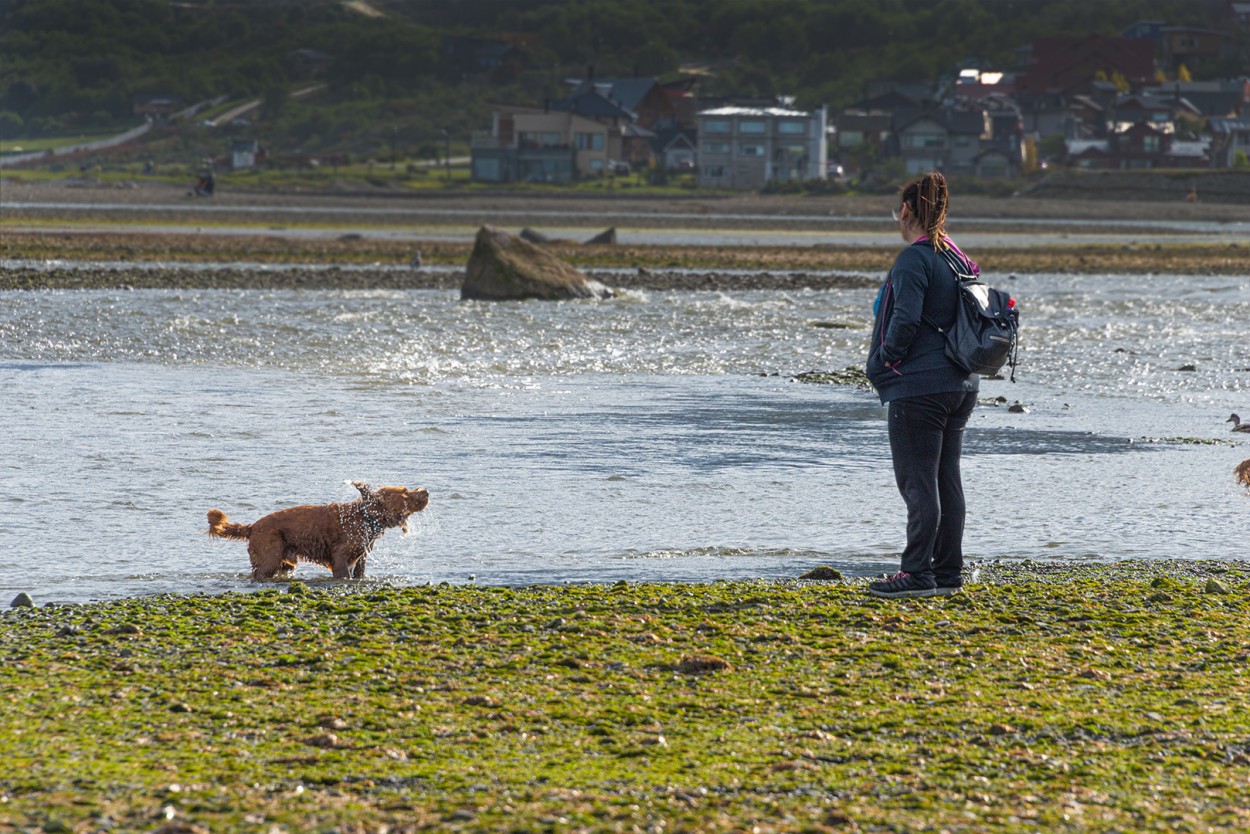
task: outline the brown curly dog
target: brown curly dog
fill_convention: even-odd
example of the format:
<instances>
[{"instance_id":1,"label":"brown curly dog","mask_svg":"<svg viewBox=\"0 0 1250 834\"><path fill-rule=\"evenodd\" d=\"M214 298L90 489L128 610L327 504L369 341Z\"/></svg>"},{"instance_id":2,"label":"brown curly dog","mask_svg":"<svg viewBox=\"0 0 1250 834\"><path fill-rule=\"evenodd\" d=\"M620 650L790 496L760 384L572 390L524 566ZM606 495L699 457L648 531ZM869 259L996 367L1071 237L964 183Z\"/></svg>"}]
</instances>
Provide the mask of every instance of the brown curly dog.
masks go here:
<instances>
[{"instance_id":1,"label":"brown curly dog","mask_svg":"<svg viewBox=\"0 0 1250 834\"><path fill-rule=\"evenodd\" d=\"M328 567L336 579L363 578L368 553L387 528L398 527L406 534L408 516L424 509L429 501L428 490L419 487L413 490L399 486L386 486L376 489L360 481L352 483L361 492L361 499L353 502L298 506L268 514L249 526L231 522L221 510L208 510L208 536L247 540L253 579L263 580L293 569L300 559Z\"/></svg>"}]
</instances>

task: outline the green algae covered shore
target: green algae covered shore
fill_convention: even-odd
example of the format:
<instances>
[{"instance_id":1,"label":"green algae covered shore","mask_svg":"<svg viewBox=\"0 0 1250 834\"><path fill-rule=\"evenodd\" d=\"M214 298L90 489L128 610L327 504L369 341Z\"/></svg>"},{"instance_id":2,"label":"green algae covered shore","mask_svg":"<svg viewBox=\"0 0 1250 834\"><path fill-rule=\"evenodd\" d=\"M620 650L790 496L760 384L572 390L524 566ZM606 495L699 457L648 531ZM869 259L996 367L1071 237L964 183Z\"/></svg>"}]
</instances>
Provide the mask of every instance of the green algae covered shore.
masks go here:
<instances>
[{"instance_id":1,"label":"green algae covered shore","mask_svg":"<svg viewBox=\"0 0 1250 834\"><path fill-rule=\"evenodd\" d=\"M67 607L14 608L0 615L0 831L815 831L1250 831L1250 565L1241 562L1125 563L1110 565L992 564L959 596L888 602L866 596L861 582L778 581L501 588L298 583L221 596L158 597Z\"/></svg>"}]
</instances>

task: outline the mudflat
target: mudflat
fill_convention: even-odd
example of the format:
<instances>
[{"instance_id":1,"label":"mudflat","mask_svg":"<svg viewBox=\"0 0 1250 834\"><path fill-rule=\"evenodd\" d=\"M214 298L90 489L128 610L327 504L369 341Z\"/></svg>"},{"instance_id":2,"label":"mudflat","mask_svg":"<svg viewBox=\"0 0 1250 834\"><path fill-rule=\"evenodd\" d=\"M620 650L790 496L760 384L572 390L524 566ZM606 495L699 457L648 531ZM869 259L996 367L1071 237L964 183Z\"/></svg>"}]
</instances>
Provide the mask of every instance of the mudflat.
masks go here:
<instances>
[{"instance_id":1,"label":"mudflat","mask_svg":"<svg viewBox=\"0 0 1250 834\"><path fill-rule=\"evenodd\" d=\"M707 290L822 288L863 281L888 269L898 248L889 231L892 194L863 196L705 195L661 198L627 193L573 195L566 192L425 192L351 184L314 191L221 191L211 199L189 197L185 189L152 183L107 186L83 180L36 183L3 181L0 257L22 262L70 261L161 264L158 270L68 270L24 265L0 271L0 288L79 287L384 287L429 288L455 286L471 250L463 229L483 224L573 229L578 239L549 243L553 253L586 271L605 270L604 283L622 288ZM1177 230L1188 223L1219 230L1223 224L1245 223L1245 206L1227 203L966 196L953 196L951 231L1010 237L1011 242L974 252L984 271L997 274L1040 273L1245 274L1250 243L1238 238L1193 243ZM701 230L783 230L807 234L810 245L748 245L648 244L588 246L578 242L609 226L648 229ZM208 273L178 267L181 262L286 264L352 267L337 274L319 269L260 273L246 269ZM867 231L879 236L880 243L838 243L834 232ZM401 272L418 246L426 269ZM1116 242L1088 242L1094 232ZM462 239L456 240L441 231L454 228Z\"/></svg>"}]
</instances>

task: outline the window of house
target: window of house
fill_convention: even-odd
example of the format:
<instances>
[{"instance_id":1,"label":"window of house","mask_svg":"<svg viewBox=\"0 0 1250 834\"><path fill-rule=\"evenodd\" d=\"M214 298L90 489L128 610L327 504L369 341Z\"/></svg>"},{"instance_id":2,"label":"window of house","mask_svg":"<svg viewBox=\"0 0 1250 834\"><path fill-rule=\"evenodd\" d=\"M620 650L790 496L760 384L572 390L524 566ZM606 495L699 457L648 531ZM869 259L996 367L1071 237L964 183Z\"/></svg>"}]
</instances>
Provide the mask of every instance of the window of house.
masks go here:
<instances>
[{"instance_id":1,"label":"window of house","mask_svg":"<svg viewBox=\"0 0 1250 834\"><path fill-rule=\"evenodd\" d=\"M944 135L940 133L912 133L906 135L904 146L911 149L927 149L944 148L946 145L946 140Z\"/></svg>"},{"instance_id":2,"label":"window of house","mask_svg":"<svg viewBox=\"0 0 1250 834\"><path fill-rule=\"evenodd\" d=\"M763 145L751 143L741 143L739 146L739 155L746 157L761 157L765 156L765 149Z\"/></svg>"},{"instance_id":3,"label":"window of house","mask_svg":"<svg viewBox=\"0 0 1250 834\"><path fill-rule=\"evenodd\" d=\"M953 145L958 148L969 148L972 144L972 137L966 136L958 136L953 138Z\"/></svg>"},{"instance_id":4,"label":"window of house","mask_svg":"<svg viewBox=\"0 0 1250 834\"><path fill-rule=\"evenodd\" d=\"M739 120L738 127L739 133L750 135L764 135L767 131L767 123L762 120Z\"/></svg>"},{"instance_id":5,"label":"window of house","mask_svg":"<svg viewBox=\"0 0 1250 834\"><path fill-rule=\"evenodd\" d=\"M731 143L724 141L706 141L702 144L703 152L711 154L729 154L731 150Z\"/></svg>"},{"instance_id":6,"label":"window of house","mask_svg":"<svg viewBox=\"0 0 1250 834\"><path fill-rule=\"evenodd\" d=\"M726 176L726 168L723 166L705 166L704 173L706 177L715 178L720 178Z\"/></svg>"},{"instance_id":7,"label":"window of house","mask_svg":"<svg viewBox=\"0 0 1250 834\"><path fill-rule=\"evenodd\" d=\"M605 146L605 136L601 133L579 132L575 134L576 149L581 150L602 151Z\"/></svg>"},{"instance_id":8,"label":"window of house","mask_svg":"<svg viewBox=\"0 0 1250 834\"><path fill-rule=\"evenodd\" d=\"M563 136L558 132L543 132L541 135L543 147L557 147L563 144Z\"/></svg>"},{"instance_id":9,"label":"window of house","mask_svg":"<svg viewBox=\"0 0 1250 834\"><path fill-rule=\"evenodd\" d=\"M790 121L782 121L778 123L778 133L786 135L802 135L806 133L806 123L802 121L792 120Z\"/></svg>"},{"instance_id":10,"label":"window of house","mask_svg":"<svg viewBox=\"0 0 1250 834\"><path fill-rule=\"evenodd\" d=\"M473 178L477 180L496 181L500 181L502 178L499 159L495 158L484 158L474 157L472 160L472 172Z\"/></svg>"},{"instance_id":11,"label":"window of house","mask_svg":"<svg viewBox=\"0 0 1250 834\"><path fill-rule=\"evenodd\" d=\"M1158 136L1144 136L1142 140L1142 149L1146 152L1158 152L1160 145Z\"/></svg>"},{"instance_id":12,"label":"window of house","mask_svg":"<svg viewBox=\"0 0 1250 834\"><path fill-rule=\"evenodd\" d=\"M730 122L726 119L705 119L702 124L702 131L706 133L721 134L730 132Z\"/></svg>"}]
</instances>

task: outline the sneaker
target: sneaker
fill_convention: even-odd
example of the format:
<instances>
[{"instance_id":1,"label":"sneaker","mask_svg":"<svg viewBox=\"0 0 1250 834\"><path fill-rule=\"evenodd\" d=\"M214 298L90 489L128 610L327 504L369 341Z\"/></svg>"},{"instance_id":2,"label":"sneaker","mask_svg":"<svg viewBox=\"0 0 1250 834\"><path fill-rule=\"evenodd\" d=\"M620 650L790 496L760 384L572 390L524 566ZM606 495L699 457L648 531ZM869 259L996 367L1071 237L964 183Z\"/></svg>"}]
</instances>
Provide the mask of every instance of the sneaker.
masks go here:
<instances>
[{"instance_id":1,"label":"sneaker","mask_svg":"<svg viewBox=\"0 0 1250 834\"><path fill-rule=\"evenodd\" d=\"M935 589L935 595L940 596L947 596L956 594L961 592L962 589L962 585L946 585L938 584Z\"/></svg>"},{"instance_id":2,"label":"sneaker","mask_svg":"<svg viewBox=\"0 0 1250 834\"><path fill-rule=\"evenodd\" d=\"M907 572L899 571L889 578L873 582L868 585L868 592L875 596L887 598L904 598L930 597L938 595L938 590L931 582L927 586Z\"/></svg>"}]
</instances>

